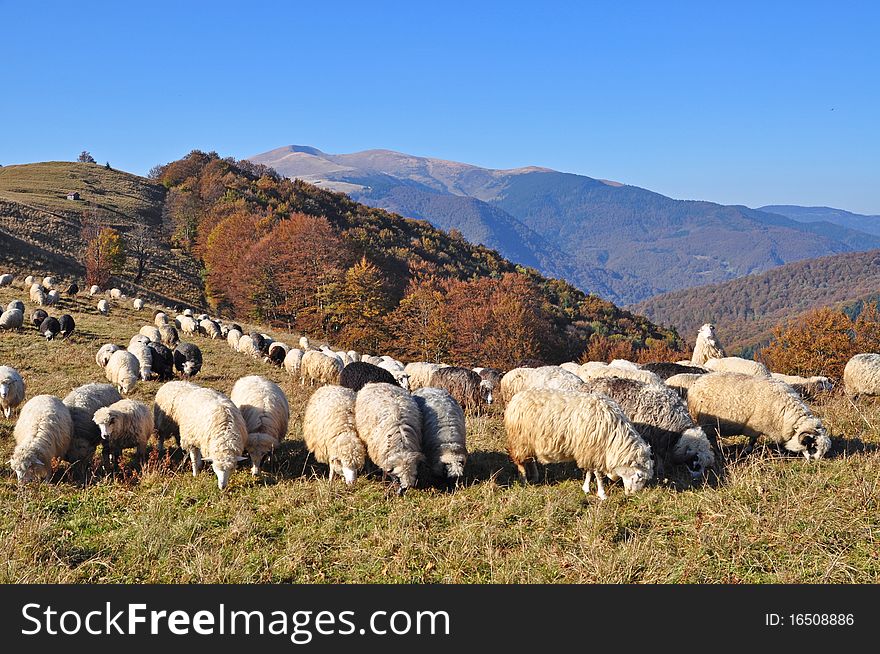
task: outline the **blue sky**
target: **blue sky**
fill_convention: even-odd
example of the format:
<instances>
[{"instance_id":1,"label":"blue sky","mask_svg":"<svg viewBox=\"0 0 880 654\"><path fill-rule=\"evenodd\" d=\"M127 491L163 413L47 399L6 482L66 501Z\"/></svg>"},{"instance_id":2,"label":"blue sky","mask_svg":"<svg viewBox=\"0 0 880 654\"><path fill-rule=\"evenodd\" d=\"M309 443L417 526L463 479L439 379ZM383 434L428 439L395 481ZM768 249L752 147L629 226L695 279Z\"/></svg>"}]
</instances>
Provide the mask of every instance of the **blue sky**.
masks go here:
<instances>
[{"instance_id":1,"label":"blue sky","mask_svg":"<svg viewBox=\"0 0 880 654\"><path fill-rule=\"evenodd\" d=\"M756 206L771 203L826 205L880 215L880 3L862 2L594 2L277 2L0 2L0 24L4 25L0 75L0 164L72 159L84 148L115 167L140 173L199 148L241 158L289 143L308 144L332 153L383 148L501 168L537 165L635 184L675 197Z\"/></svg>"}]
</instances>

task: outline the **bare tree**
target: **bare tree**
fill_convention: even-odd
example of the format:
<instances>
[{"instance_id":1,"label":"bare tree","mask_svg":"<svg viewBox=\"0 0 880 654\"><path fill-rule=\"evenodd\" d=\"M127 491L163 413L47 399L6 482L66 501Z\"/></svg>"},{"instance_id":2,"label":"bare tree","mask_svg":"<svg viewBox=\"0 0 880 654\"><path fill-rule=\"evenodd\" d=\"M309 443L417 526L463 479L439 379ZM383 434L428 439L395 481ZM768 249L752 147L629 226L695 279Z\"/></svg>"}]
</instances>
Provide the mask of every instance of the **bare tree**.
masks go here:
<instances>
[{"instance_id":1,"label":"bare tree","mask_svg":"<svg viewBox=\"0 0 880 654\"><path fill-rule=\"evenodd\" d=\"M128 251L135 260L137 265L137 272L134 282L140 282L153 254L154 249L157 238L153 230L145 223L140 223L127 233Z\"/></svg>"},{"instance_id":2,"label":"bare tree","mask_svg":"<svg viewBox=\"0 0 880 654\"><path fill-rule=\"evenodd\" d=\"M96 163L95 159L92 156L88 151L84 150L79 154L77 161L85 163Z\"/></svg>"}]
</instances>

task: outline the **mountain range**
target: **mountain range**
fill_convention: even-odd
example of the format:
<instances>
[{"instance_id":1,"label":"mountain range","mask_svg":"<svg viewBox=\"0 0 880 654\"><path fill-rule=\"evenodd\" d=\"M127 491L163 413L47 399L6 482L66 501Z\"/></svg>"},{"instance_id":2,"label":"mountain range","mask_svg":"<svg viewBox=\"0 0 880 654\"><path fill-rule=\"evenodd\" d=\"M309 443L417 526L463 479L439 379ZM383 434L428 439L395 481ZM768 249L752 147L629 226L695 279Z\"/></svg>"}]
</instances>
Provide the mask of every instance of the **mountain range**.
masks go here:
<instances>
[{"instance_id":1,"label":"mountain range","mask_svg":"<svg viewBox=\"0 0 880 654\"><path fill-rule=\"evenodd\" d=\"M283 175L347 194L358 202L429 222L445 230L456 230L469 240L497 250L505 257L619 303L632 304L665 292L725 281L803 259L880 247L880 229L871 229L871 217L798 211L798 207L765 207L759 210L704 201L678 200L635 186L537 167L498 170L385 150L371 150L347 154L329 154L308 146L290 145L250 157L251 161L269 166Z\"/></svg>"}]
</instances>

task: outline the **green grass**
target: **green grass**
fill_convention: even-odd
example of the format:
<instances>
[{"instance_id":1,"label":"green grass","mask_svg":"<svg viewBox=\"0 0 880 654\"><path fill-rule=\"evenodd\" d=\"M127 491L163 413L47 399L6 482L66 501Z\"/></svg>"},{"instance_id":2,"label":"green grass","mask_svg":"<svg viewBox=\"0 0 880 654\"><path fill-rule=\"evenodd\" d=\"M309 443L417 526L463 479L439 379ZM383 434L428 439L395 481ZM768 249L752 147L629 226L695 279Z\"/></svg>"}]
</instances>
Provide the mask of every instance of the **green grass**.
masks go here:
<instances>
[{"instance_id":1,"label":"green grass","mask_svg":"<svg viewBox=\"0 0 880 654\"><path fill-rule=\"evenodd\" d=\"M376 476L361 477L353 487L328 483L326 469L307 458L301 439L300 420L309 392L280 371L230 351L225 342L193 337L204 353L205 364L197 382L228 393L238 376L260 373L278 381L289 395L293 415L288 439L261 477L254 479L244 467L234 475L228 491L220 494L210 470L193 479L178 452L138 470L130 463L118 480L99 475L85 484L61 464L52 482L19 488L5 463L0 474L0 582L419 582L446 583L573 582L640 583L789 582L828 583L880 581L880 482L880 407L867 403L854 405L841 396L832 396L815 407L834 434L833 457L813 464L764 447L742 460L730 460L718 485L693 488L681 480L662 482L628 498L619 484L611 486L607 502L583 496L581 476L570 466L550 466L545 483L521 486L504 452L504 435L499 412L469 420L468 479L452 493L432 486L414 489L400 499ZM17 367L28 383L28 398L41 392L63 396L76 385L105 379L93 356L103 342L125 343L153 314L117 306L104 318L84 299L51 312L71 311L79 329L69 342L46 343L32 328L19 333L0 332L0 363ZM0 419L0 460L6 462L13 448L12 422ZM139 384L132 397L150 402L159 383ZM0 303L28 296L21 288L0 289ZM728 442L724 452L733 459L743 442ZM275 331L277 338L293 344L297 337Z\"/></svg>"}]
</instances>

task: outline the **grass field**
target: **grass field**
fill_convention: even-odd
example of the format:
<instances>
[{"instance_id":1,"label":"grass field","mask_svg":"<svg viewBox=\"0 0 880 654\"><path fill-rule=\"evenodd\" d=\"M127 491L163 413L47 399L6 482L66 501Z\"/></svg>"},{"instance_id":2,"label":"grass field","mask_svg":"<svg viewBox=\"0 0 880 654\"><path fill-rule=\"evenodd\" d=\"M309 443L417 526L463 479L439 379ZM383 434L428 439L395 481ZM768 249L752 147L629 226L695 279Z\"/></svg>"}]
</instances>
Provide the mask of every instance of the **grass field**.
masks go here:
<instances>
[{"instance_id":1,"label":"grass field","mask_svg":"<svg viewBox=\"0 0 880 654\"><path fill-rule=\"evenodd\" d=\"M225 342L195 337L206 362L196 382L228 392L238 376L261 373L280 383L290 397L292 416L289 438L258 479L251 476L244 462L223 494L209 469L194 479L174 447L169 460L152 460L139 470L131 461L117 480L99 474L85 484L60 465L52 482L19 488L6 462L13 449L13 422L0 419L0 552L0 582L368 582L494 583L527 582L751 583L756 582L861 583L880 582L880 408L870 403L853 404L841 395L830 396L814 407L832 433L834 448L830 458L812 464L765 447L739 460L743 440L725 443L726 470L718 483L696 488L681 480L663 481L627 498L620 484L611 485L607 502L583 496L581 475L570 466L549 467L546 482L526 487L517 482L505 452L499 409L468 421L468 478L454 491L422 486L399 498L377 476L361 477L353 487L328 483L326 469L308 458L301 440L300 419L309 394L283 372L229 350ZM62 397L79 384L106 380L93 355L104 342L125 343L153 314L116 305L108 318L97 315L89 298L52 308L52 315L71 312L79 328L70 341L46 343L33 328L18 333L0 332L0 363L18 368L27 382L27 398L44 392ZM141 383L131 396L150 403L159 383ZM26 300L28 293L20 288L0 288L0 302ZM275 332L279 340L295 343L295 336Z\"/></svg>"}]
</instances>

